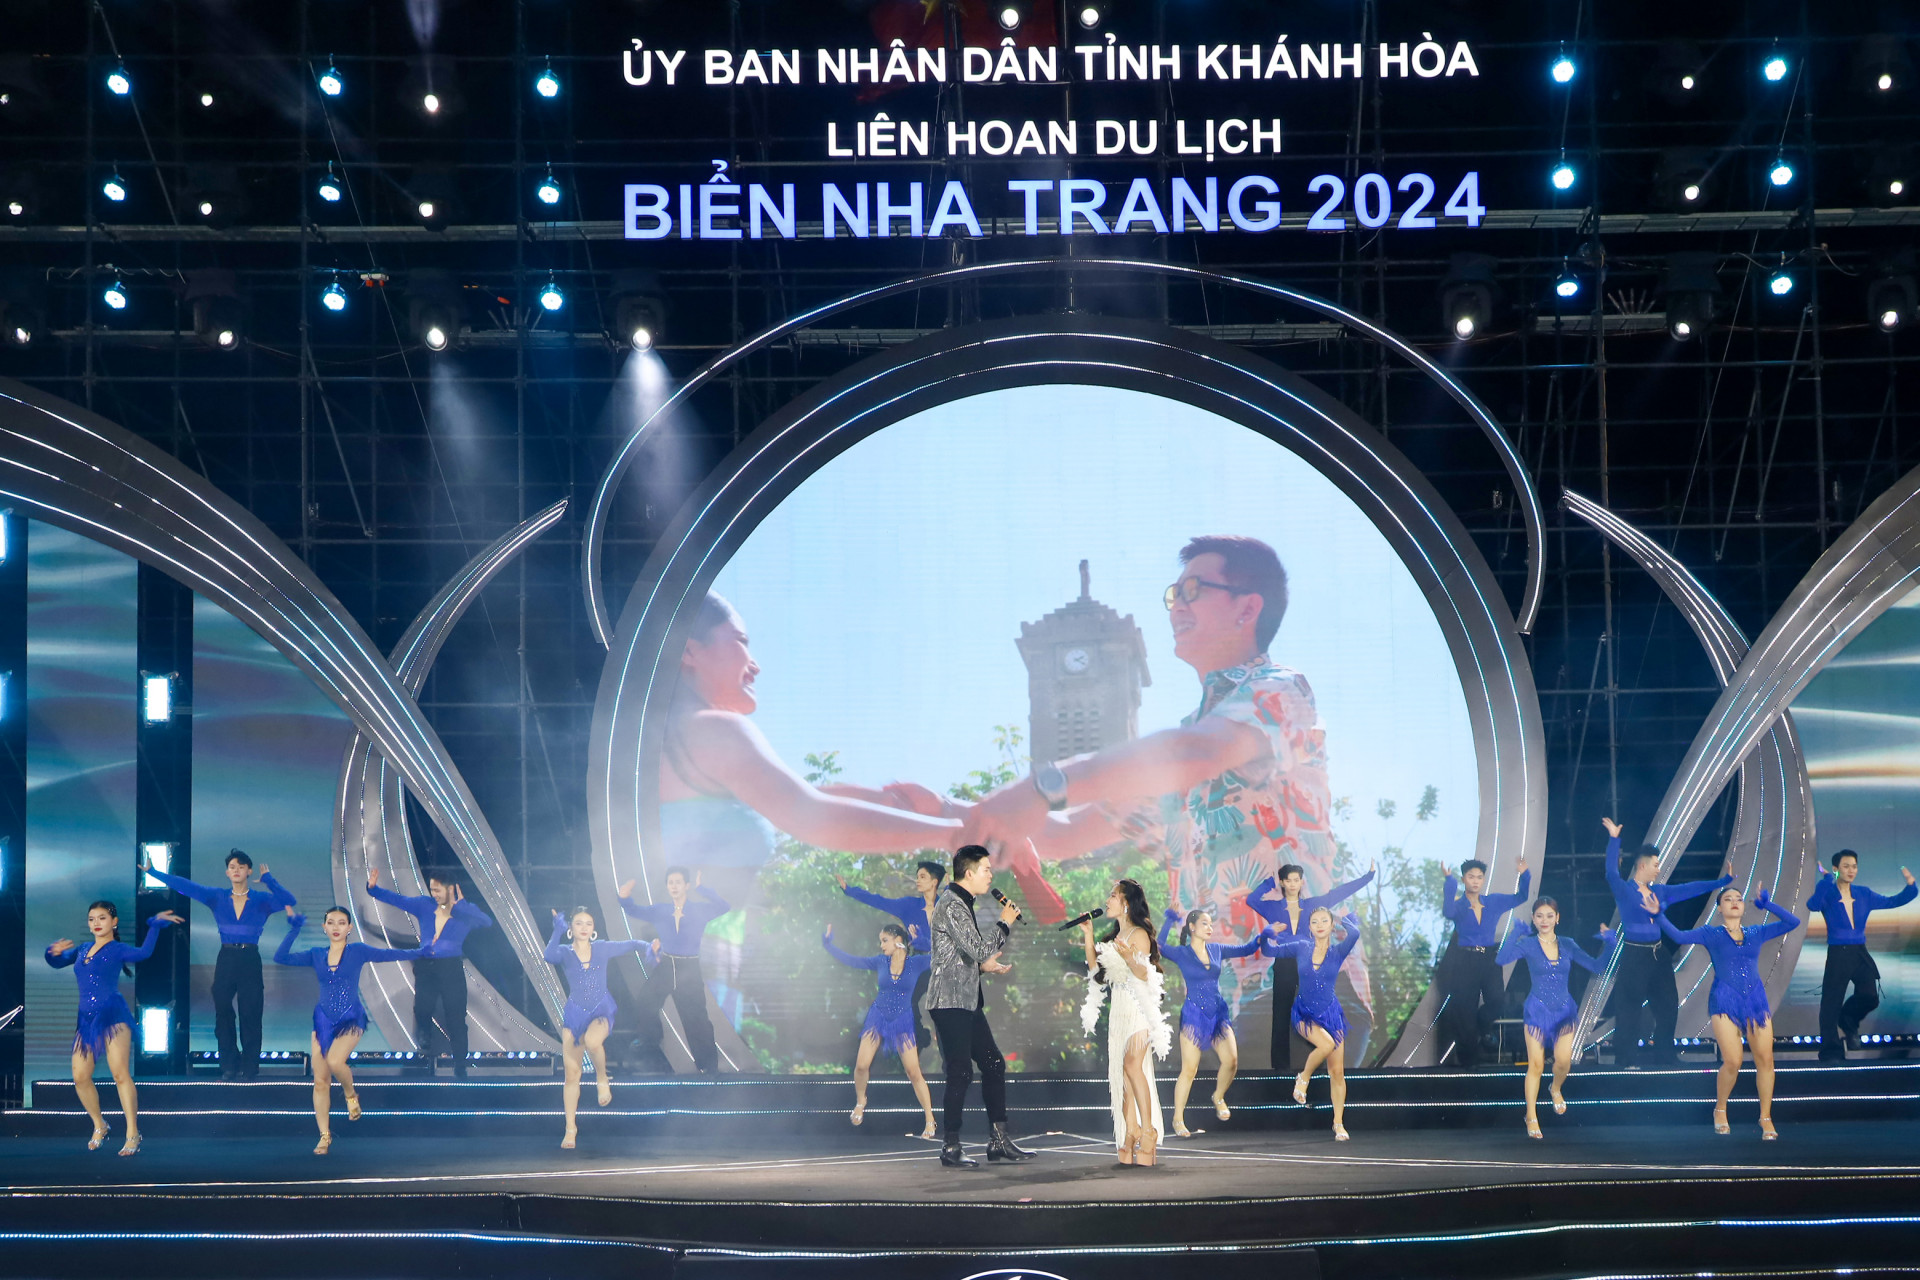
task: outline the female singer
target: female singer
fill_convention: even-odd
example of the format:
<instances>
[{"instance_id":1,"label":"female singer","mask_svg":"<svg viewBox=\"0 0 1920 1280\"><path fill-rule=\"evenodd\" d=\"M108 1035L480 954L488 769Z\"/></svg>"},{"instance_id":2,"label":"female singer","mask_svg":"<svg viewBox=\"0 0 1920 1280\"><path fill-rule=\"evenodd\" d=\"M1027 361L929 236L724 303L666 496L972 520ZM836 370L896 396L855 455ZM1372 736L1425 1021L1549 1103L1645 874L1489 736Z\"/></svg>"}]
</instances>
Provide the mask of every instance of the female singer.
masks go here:
<instances>
[{"instance_id":1,"label":"female singer","mask_svg":"<svg viewBox=\"0 0 1920 1280\"><path fill-rule=\"evenodd\" d=\"M1309 916L1308 936L1284 941L1270 933L1263 938L1263 952L1291 956L1298 965L1301 983L1290 1014L1294 1027L1313 1047L1303 1070L1297 1076L1293 1095L1296 1102L1305 1106L1309 1081L1323 1061L1328 1068L1335 1140L1345 1141L1349 1138L1343 1122L1346 1087L1344 1076L1344 1041L1346 1025L1336 988L1340 968L1360 937L1359 918L1348 912L1340 919L1344 935L1338 943L1332 942L1333 917L1330 910L1320 906Z\"/></svg>"},{"instance_id":2,"label":"female singer","mask_svg":"<svg viewBox=\"0 0 1920 1280\"><path fill-rule=\"evenodd\" d=\"M1601 973L1618 943L1616 934L1602 930L1610 946L1599 960L1587 954L1576 942L1556 936L1560 917L1556 901L1543 895L1534 900L1532 931L1514 929L1495 960L1498 967L1525 959L1532 985L1522 1013L1529 1061L1524 1086L1527 1136L1542 1138L1537 1118L1537 1099L1548 1045L1552 1046L1553 1074L1550 1089L1553 1111L1563 1116L1567 1108L1561 1090L1570 1068L1577 1005L1568 988L1573 966L1577 964L1591 973Z\"/></svg>"},{"instance_id":3,"label":"female singer","mask_svg":"<svg viewBox=\"0 0 1920 1280\"><path fill-rule=\"evenodd\" d=\"M930 955L911 952L909 930L894 922L882 926L879 934L880 954L858 958L833 945L831 925L825 932L822 945L839 962L853 968L872 970L876 975L879 990L863 1024L854 1071L856 1105L850 1116L853 1126L862 1124L867 1103L867 1088L872 1061L883 1046L897 1055L924 1112L925 1122L921 1138L931 1141L937 1135L929 1089L920 1067L914 1020L914 993L918 982L930 967Z\"/></svg>"},{"instance_id":4,"label":"female singer","mask_svg":"<svg viewBox=\"0 0 1920 1280\"><path fill-rule=\"evenodd\" d=\"M137 1113L137 1094L130 1063L133 1016L118 987L126 965L150 958L163 928L183 920L170 910L151 917L145 943L135 948L119 940L117 907L104 899L89 904L86 923L94 942L83 951L69 939L58 939L45 950L45 959L50 968L74 967L80 993L76 1034L71 1054L72 1076L76 1092L94 1124L87 1150L97 1150L109 1133L93 1078L96 1062L104 1054L117 1090L128 1130L120 1156L136 1155L141 1145Z\"/></svg>"},{"instance_id":5,"label":"female singer","mask_svg":"<svg viewBox=\"0 0 1920 1280\"><path fill-rule=\"evenodd\" d=\"M1081 924L1090 986L1082 1011L1082 1026L1089 1035L1094 1031L1102 1001L1111 995L1108 1050L1110 1094L1119 1164L1151 1166L1156 1162L1158 1141L1164 1134L1153 1074L1146 1055L1164 1059L1171 1050L1172 1032L1162 1008L1163 978L1159 967L1160 951L1154 937L1144 891L1136 881L1119 880L1105 904L1105 913L1116 921L1115 932L1096 946L1091 920Z\"/></svg>"},{"instance_id":6,"label":"female singer","mask_svg":"<svg viewBox=\"0 0 1920 1280\"><path fill-rule=\"evenodd\" d=\"M315 1115L320 1137L313 1154L326 1155L331 1146L330 1105L332 1079L339 1078L351 1122L360 1119L361 1109L348 1060L368 1024L367 1013L359 997L360 975L366 964L411 959L425 954L425 949L386 949L347 940L353 928L351 914L337 904L322 916L327 945L295 953L294 946L306 918L288 908L289 928L273 959L280 965L311 968L319 981L320 997L314 1009L310 1051Z\"/></svg>"},{"instance_id":7,"label":"female singer","mask_svg":"<svg viewBox=\"0 0 1920 1280\"><path fill-rule=\"evenodd\" d=\"M607 986L610 962L619 955L657 950L659 943L642 940L598 940L595 919L586 908L577 908L569 917L554 912L554 931L544 955L549 963L560 965L569 985L569 998L563 1009L562 1041L564 1068L563 1100L565 1119L562 1149L575 1149L577 1136L576 1119L584 1055L590 1056L596 1068L597 1102L603 1108L611 1103L611 1084L604 1044L618 1010Z\"/></svg>"},{"instance_id":8,"label":"female singer","mask_svg":"<svg viewBox=\"0 0 1920 1280\"><path fill-rule=\"evenodd\" d=\"M1745 898L1738 888L1721 889L1716 900L1722 924L1687 930L1676 929L1662 912L1657 918L1663 933L1677 945L1700 944L1709 952L1715 974L1709 998L1710 1024L1721 1054L1713 1123L1716 1134L1730 1133L1726 1105L1744 1059L1742 1036L1754 1056L1762 1138L1770 1141L1778 1137L1770 1115L1775 1083L1771 1013L1765 987L1757 969L1758 951L1764 943L1800 927L1800 918L1772 902L1764 888L1752 904L1778 917L1774 923L1744 928Z\"/></svg>"},{"instance_id":9,"label":"female singer","mask_svg":"<svg viewBox=\"0 0 1920 1280\"><path fill-rule=\"evenodd\" d=\"M1176 946L1168 947L1173 926L1182 922L1179 911L1170 907L1166 911L1159 943L1184 976L1185 994L1180 1020L1181 1067L1173 1095L1174 1133L1182 1139L1191 1136L1184 1123L1184 1109L1206 1048L1214 1049L1220 1061L1212 1103L1217 1117L1224 1122L1232 1117L1224 1097L1238 1071L1238 1045L1228 1006L1218 987L1224 960L1246 957L1261 949L1260 935L1234 947L1212 942L1215 924L1211 911L1199 908L1187 914Z\"/></svg>"}]
</instances>

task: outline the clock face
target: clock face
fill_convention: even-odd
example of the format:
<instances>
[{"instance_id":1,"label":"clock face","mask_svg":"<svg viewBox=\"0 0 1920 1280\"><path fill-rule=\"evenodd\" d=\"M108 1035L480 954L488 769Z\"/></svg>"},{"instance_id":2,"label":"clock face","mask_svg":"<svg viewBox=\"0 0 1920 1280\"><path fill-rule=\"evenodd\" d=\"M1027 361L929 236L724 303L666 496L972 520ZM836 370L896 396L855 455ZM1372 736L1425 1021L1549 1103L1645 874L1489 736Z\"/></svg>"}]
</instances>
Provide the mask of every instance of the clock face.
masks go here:
<instances>
[{"instance_id":1,"label":"clock face","mask_svg":"<svg viewBox=\"0 0 1920 1280\"><path fill-rule=\"evenodd\" d=\"M1065 652L1062 659L1064 669L1069 673L1077 674L1085 672L1091 666L1091 656L1085 648L1074 648Z\"/></svg>"}]
</instances>

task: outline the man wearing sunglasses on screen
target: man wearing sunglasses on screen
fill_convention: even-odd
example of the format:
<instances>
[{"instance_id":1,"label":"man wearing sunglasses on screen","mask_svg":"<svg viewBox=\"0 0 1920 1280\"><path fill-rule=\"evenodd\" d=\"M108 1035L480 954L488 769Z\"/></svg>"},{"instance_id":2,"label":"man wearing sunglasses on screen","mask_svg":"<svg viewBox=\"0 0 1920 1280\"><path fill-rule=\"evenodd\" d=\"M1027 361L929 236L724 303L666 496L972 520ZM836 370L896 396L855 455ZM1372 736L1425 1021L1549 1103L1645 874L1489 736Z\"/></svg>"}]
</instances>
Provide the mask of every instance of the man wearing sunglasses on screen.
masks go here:
<instances>
[{"instance_id":1,"label":"man wearing sunglasses on screen","mask_svg":"<svg viewBox=\"0 0 1920 1280\"><path fill-rule=\"evenodd\" d=\"M965 840L1008 848L1030 838L1042 860L1065 859L1123 841L1164 857L1182 911L1205 907L1226 921L1237 911L1245 927L1257 930L1260 922L1243 908L1247 891L1288 863L1303 865L1312 892L1330 889L1333 857L1324 735L1306 678L1270 660L1269 653L1287 606L1287 574L1271 546L1249 536L1196 537L1181 550L1181 573L1164 594L1176 656L1194 668L1202 686L1201 706L1178 726L1062 763L1037 763L1034 773L996 791L962 814ZM1362 1002L1369 998L1365 969L1355 964L1350 973ZM1252 967L1242 965L1242 979L1255 980Z\"/></svg>"}]
</instances>

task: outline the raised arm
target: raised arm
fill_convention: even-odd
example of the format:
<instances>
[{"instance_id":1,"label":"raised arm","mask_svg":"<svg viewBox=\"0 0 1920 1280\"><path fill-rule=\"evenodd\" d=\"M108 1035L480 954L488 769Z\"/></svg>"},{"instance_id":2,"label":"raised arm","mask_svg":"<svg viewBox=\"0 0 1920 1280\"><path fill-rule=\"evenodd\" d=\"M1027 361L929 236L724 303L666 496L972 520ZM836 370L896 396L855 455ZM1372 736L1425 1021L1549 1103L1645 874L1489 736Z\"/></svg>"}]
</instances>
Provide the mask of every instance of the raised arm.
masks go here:
<instances>
[{"instance_id":1,"label":"raised arm","mask_svg":"<svg viewBox=\"0 0 1920 1280\"><path fill-rule=\"evenodd\" d=\"M1704 945L1707 932L1707 927L1686 930L1679 930L1672 924L1663 911L1654 918L1667 938L1679 945Z\"/></svg>"},{"instance_id":2,"label":"raised arm","mask_svg":"<svg viewBox=\"0 0 1920 1280\"><path fill-rule=\"evenodd\" d=\"M1569 956L1574 963L1592 973L1602 973L1619 945L1619 934L1609 934L1598 956L1591 955L1571 939L1563 936L1558 940L1564 954Z\"/></svg>"},{"instance_id":3,"label":"raised arm","mask_svg":"<svg viewBox=\"0 0 1920 1280\"><path fill-rule=\"evenodd\" d=\"M623 890L617 898L624 913L631 918L651 924L657 929L662 928L662 916L663 910L670 919L671 904L656 903L642 904L635 901L628 892ZM559 932L564 937L565 930L564 925Z\"/></svg>"},{"instance_id":4,"label":"raised arm","mask_svg":"<svg viewBox=\"0 0 1920 1280\"><path fill-rule=\"evenodd\" d=\"M548 963L562 963L571 949L566 940L568 926L566 918L556 911L553 917L554 922L552 934L543 954ZM627 900L622 899L623 907Z\"/></svg>"},{"instance_id":5,"label":"raised arm","mask_svg":"<svg viewBox=\"0 0 1920 1280\"><path fill-rule=\"evenodd\" d=\"M423 903L431 903L430 895L412 896L403 895L377 883L368 883L367 888L368 895L378 901L416 915L420 913Z\"/></svg>"},{"instance_id":6,"label":"raised arm","mask_svg":"<svg viewBox=\"0 0 1920 1280\"><path fill-rule=\"evenodd\" d=\"M146 874L163 883L170 889L205 905L215 905L218 896L227 896L220 891L198 884L179 876L153 869L149 866L146 870Z\"/></svg>"},{"instance_id":7,"label":"raised arm","mask_svg":"<svg viewBox=\"0 0 1920 1280\"><path fill-rule=\"evenodd\" d=\"M822 942L824 949L840 963L848 967L858 969L875 969L879 967L873 961L886 959L882 956L868 957L856 957L837 947L831 940L831 928L823 937Z\"/></svg>"},{"instance_id":8,"label":"raised arm","mask_svg":"<svg viewBox=\"0 0 1920 1280\"><path fill-rule=\"evenodd\" d=\"M1255 934L1244 943L1233 945L1213 944L1217 957L1221 960L1242 958L1253 954L1261 949L1263 938L1262 934Z\"/></svg>"},{"instance_id":9,"label":"raised arm","mask_svg":"<svg viewBox=\"0 0 1920 1280\"><path fill-rule=\"evenodd\" d=\"M1503 966L1514 962L1528 954L1527 944L1535 935L1530 927L1520 924L1509 932L1496 957L1496 963ZM1571 945L1563 938L1561 942L1562 947Z\"/></svg>"},{"instance_id":10,"label":"raised arm","mask_svg":"<svg viewBox=\"0 0 1920 1280\"><path fill-rule=\"evenodd\" d=\"M1837 897L1837 884L1833 872L1829 871L1819 878L1806 903L1809 911L1820 912L1833 905Z\"/></svg>"},{"instance_id":11,"label":"raised arm","mask_svg":"<svg viewBox=\"0 0 1920 1280\"><path fill-rule=\"evenodd\" d=\"M716 909L718 915L726 915L731 909L730 905L715 891L710 887L701 884L696 886L696 890L704 900Z\"/></svg>"},{"instance_id":12,"label":"raised arm","mask_svg":"<svg viewBox=\"0 0 1920 1280\"><path fill-rule=\"evenodd\" d=\"M472 929L492 928L494 923L491 917L463 898L455 903L450 913L452 918L460 919Z\"/></svg>"},{"instance_id":13,"label":"raised arm","mask_svg":"<svg viewBox=\"0 0 1920 1280\"><path fill-rule=\"evenodd\" d=\"M293 948L305 923L305 915L297 914L289 918L287 931L274 957L275 962L282 965L304 965L308 963L304 958L296 960L293 956Z\"/></svg>"},{"instance_id":14,"label":"raised arm","mask_svg":"<svg viewBox=\"0 0 1920 1280\"><path fill-rule=\"evenodd\" d=\"M1913 901L1920 892L1920 887L1910 877L1908 882L1900 891L1893 895L1883 895L1869 891L1873 909L1896 909Z\"/></svg>"},{"instance_id":15,"label":"raised arm","mask_svg":"<svg viewBox=\"0 0 1920 1280\"><path fill-rule=\"evenodd\" d=\"M1455 916L1458 893L1458 883L1455 873L1449 868L1445 874L1443 882L1443 898L1442 911L1443 917L1451 919Z\"/></svg>"},{"instance_id":16,"label":"raised arm","mask_svg":"<svg viewBox=\"0 0 1920 1280\"><path fill-rule=\"evenodd\" d=\"M1267 921L1272 922L1283 917L1285 910L1284 901L1276 897L1276 877L1269 876L1254 887L1245 900L1246 906Z\"/></svg>"},{"instance_id":17,"label":"raised arm","mask_svg":"<svg viewBox=\"0 0 1920 1280\"><path fill-rule=\"evenodd\" d=\"M1667 884L1656 887L1656 893L1665 904L1685 901L1717 891L1732 883L1733 876L1727 875L1714 880L1694 882L1680 885Z\"/></svg>"},{"instance_id":18,"label":"raised arm","mask_svg":"<svg viewBox=\"0 0 1920 1280\"><path fill-rule=\"evenodd\" d=\"M52 968L59 969L74 966L79 955L79 948L68 942L65 946L56 950L57 944L48 946L44 954L46 962Z\"/></svg>"},{"instance_id":19,"label":"raised arm","mask_svg":"<svg viewBox=\"0 0 1920 1280\"><path fill-rule=\"evenodd\" d=\"M842 891L845 896L868 906L892 914L898 900L888 898L860 886L849 884L843 884Z\"/></svg>"},{"instance_id":20,"label":"raised arm","mask_svg":"<svg viewBox=\"0 0 1920 1280\"><path fill-rule=\"evenodd\" d=\"M1623 886L1625 882L1619 870L1622 854L1621 841L1616 829L1610 837L1605 854L1605 872L1610 888L1617 888Z\"/></svg>"},{"instance_id":21,"label":"raised arm","mask_svg":"<svg viewBox=\"0 0 1920 1280\"><path fill-rule=\"evenodd\" d=\"M1378 869L1370 869L1367 873L1360 877L1335 887L1323 895L1302 902L1303 912L1312 908L1325 907L1332 908L1363 889L1374 880Z\"/></svg>"},{"instance_id":22,"label":"raised arm","mask_svg":"<svg viewBox=\"0 0 1920 1280\"><path fill-rule=\"evenodd\" d=\"M1165 910L1163 918L1163 926L1159 936L1159 943L1163 950L1169 948L1172 944L1170 940L1175 926L1181 919L1180 913L1175 909L1170 907Z\"/></svg>"},{"instance_id":23,"label":"raised arm","mask_svg":"<svg viewBox=\"0 0 1920 1280\"><path fill-rule=\"evenodd\" d=\"M1763 890L1754 900L1753 905L1775 916L1775 921L1748 931L1761 942L1790 933L1801 925L1801 919L1789 910L1778 904Z\"/></svg>"},{"instance_id":24,"label":"raised arm","mask_svg":"<svg viewBox=\"0 0 1920 1280\"><path fill-rule=\"evenodd\" d=\"M379 963L413 959L427 955L430 949L425 947L409 949L399 949L375 947L364 943L355 944L361 948L359 955L363 963Z\"/></svg>"},{"instance_id":25,"label":"raised arm","mask_svg":"<svg viewBox=\"0 0 1920 1280\"><path fill-rule=\"evenodd\" d=\"M171 912L157 914L149 918L145 941L137 947L122 945L125 949L121 955L124 962L137 963L150 958L154 951L162 930L173 922L174 918Z\"/></svg>"},{"instance_id":26,"label":"raised arm","mask_svg":"<svg viewBox=\"0 0 1920 1280\"><path fill-rule=\"evenodd\" d=\"M648 957L656 951L656 945L652 940L630 939L626 940L600 940L592 943L596 955L604 955L610 958L631 953L638 955L644 972L648 967ZM563 951L571 949L563 946Z\"/></svg>"},{"instance_id":27,"label":"raised arm","mask_svg":"<svg viewBox=\"0 0 1920 1280\"><path fill-rule=\"evenodd\" d=\"M293 894L284 888L271 873L263 870L260 882L271 898L276 909L283 910L288 907L297 906L297 900Z\"/></svg>"},{"instance_id":28,"label":"raised arm","mask_svg":"<svg viewBox=\"0 0 1920 1280\"><path fill-rule=\"evenodd\" d=\"M1331 946L1329 954L1342 962L1359 941L1361 936L1360 922L1357 916L1350 912L1342 915L1340 923L1345 932L1343 937Z\"/></svg>"}]
</instances>

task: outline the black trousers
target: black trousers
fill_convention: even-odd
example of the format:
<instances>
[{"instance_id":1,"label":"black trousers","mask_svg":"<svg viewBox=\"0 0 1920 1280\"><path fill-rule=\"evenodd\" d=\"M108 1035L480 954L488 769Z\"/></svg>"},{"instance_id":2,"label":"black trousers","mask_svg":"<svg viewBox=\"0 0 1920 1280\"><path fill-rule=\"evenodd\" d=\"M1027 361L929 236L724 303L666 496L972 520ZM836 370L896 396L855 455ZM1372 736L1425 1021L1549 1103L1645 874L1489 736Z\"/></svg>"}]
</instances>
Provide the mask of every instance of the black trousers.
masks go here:
<instances>
[{"instance_id":1,"label":"black trousers","mask_svg":"<svg viewBox=\"0 0 1920 1280\"><path fill-rule=\"evenodd\" d=\"M1299 977L1297 959L1291 955L1282 955L1272 961L1272 1006L1273 1020L1270 1032L1270 1070L1296 1072L1313 1049L1311 1044L1296 1032L1292 1016L1292 1008L1298 993Z\"/></svg>"},{"instance_id":2,"label":"black trousers","mask_svg":"<svg viewBox=\"0 0 1920 1280\"><path fill-rule=\"evenodd\" d=\"M661 1048L665 1026L663 1019L666 1000L673 999L696 1070L711 1074L718 1072L718 1052L713 1027L707 1009L707 994L699 958L661 954L643 986L636 1011L636 1043L641 1069L666 1073L672 1070Z\"/></svg>"},{"instance_id":3,"label":"black trousers","mask_svg":"<svg viewBox=\"0 0 1920 1280\"><path fill-rule=\"evenodd\" d=\"M931 967L921 972L916 982L913 998L916 1048L923 1051L931 1044L932 1036L926 1023L924 1006L930 981Z\"/></svg>"},{"instance_id":4,"label":"black trousers","mask_svg":"<svg viewBox=\"0 0 1920 1280\"><path fill-rule=\"evenodd\" d=\"M468 1051L467 1005L468 991L463 958L455 956L422 958L412 961L415 983L414 1004L416 1041L422 1054L430 1064L439 1055L436 1040L444 1041L445 1049L453 1058L457 1069L464 1069Z\"/></svg>"},{"instance_id":5,"label":"black trousers","mask_svg":"<svg viewBox=\"0 0 1920 1280\"><path fill-rule=\"evenodd\" d=\"M1003 1124L1007 1119L1004 1057L998 1049L983 1009L934 1009L930 1011L945 1067L944 1114L944 1137L951 1142L959 1138L967 1094L973 1081L975 1064L980 1070L983 1098L990 1123Z\"/></svg>"},{"instance_id":6,"label":"black trousers","mask_svg":"<svg viewBox=\"0 0 1920 1280\"><path fill-rule=\"evenodd\" d=\"M1625 943L1621 948L1613 996L1616 1030L1616 1060L1624 1063L1670 1061L1673 1056L1673 1038L1678 1012L1678 994L1671 959L1663 946ZM1644 1038L1647 1042L1644 1049L1637 1043Z\"/></svg>"},{"instance_id":7,"label":"black trousers","mask_svg":"<svg viewBox=\"0 0 1920 1280\"><path fill-rule=\"evenodd\" d=\"M1851 1039L1861 1023L1880 1003L1879 991L1880 971L1865 945L1830 945L1827 949L1819 1015L1821 1035L1820 1060L1845 1060L1845 1046L1841 1038L1842 1034ZM1847 996L1849 984L1854 988L1853 995Z\"/></svg>"},{"instance_id":8,"label":"black trousers","mask_svg":"<svg viewBox=\"0 0 1920 1280\"><path fill-rule=\"evenodd\" d=\"M221 1073L249 1078L257 1076L261 1049L264 994L261 957L257 945L222 945L217 957L211 988L215 1017L215 1029ZM235 1005L239 1011L236 1025Z\"/></svg>"},{"instance_id":9,"label":"black trousers","mask_svg":"<svg viewBox=\"0 0 1920 1280\"><path fill-rule=\"evenodd\" d=\"M1436 1046L1436 1061L1444 1062L1450 1045L1454 1048L1456 1065L1472 1067L1478 1060L1481 1040L1490 1030L1504 1003L1504 989L1501 968L1492 949L1470 949L1451 943L1439 967L1440 990L1444 1000Z\"/></svg>"}]
</instances>

